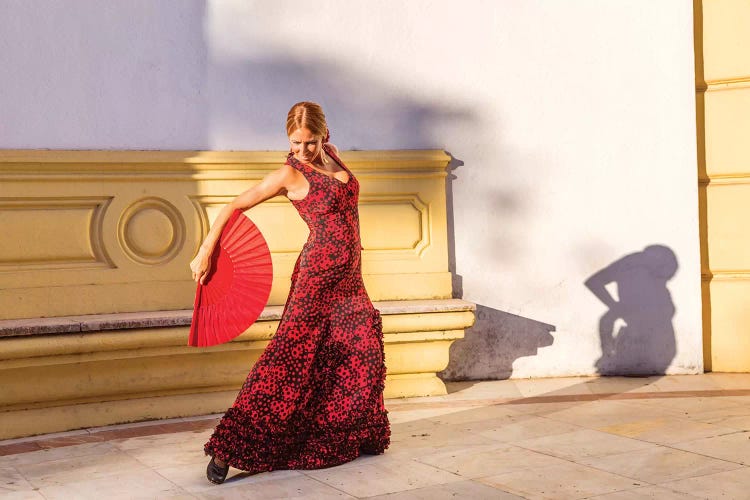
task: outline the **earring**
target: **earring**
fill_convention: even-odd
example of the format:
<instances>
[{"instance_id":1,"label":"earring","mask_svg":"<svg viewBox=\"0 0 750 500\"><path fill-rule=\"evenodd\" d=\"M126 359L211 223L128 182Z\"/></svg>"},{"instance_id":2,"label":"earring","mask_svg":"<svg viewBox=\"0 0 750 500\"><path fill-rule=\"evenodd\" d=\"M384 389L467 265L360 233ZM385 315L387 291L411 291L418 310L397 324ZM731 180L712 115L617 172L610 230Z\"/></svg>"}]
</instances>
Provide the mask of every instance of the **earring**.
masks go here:
<instances>
[{"instance_id":1,"label":"earring","mask_svg":"<svg viewBox=\"0 0 750 500\"><path fill-rule=\"evenodd\" d=\"M329 162L328 161L325 154L325 150L323 146L324 143L321 140L320 152L321 160L323 164L327 164Z\"/></svg>"}]
</instances>

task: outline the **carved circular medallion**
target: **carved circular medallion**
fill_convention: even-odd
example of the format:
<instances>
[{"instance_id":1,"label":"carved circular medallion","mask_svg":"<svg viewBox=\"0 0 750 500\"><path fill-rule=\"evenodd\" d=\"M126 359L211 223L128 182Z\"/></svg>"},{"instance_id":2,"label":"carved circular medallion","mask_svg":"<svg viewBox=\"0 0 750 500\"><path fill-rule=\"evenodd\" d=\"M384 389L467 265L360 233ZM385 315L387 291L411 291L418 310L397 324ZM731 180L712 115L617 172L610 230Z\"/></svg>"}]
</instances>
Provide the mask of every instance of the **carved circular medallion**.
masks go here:
<instances>
[{"instance_id":1,"label":"carved circular medallion","mask_svg":"<svg viewBox=\"0 0 750 500\"><path fill-rule=\"evenodd\" d=\"M160 198L144 198L132 204L123 212L118 225L118 239L123 249L130 258L137 262L151 265L164 263L172 259L181 249L185 239L185 224L181 215L175 206Z\"/></svg>"}]
</instances>

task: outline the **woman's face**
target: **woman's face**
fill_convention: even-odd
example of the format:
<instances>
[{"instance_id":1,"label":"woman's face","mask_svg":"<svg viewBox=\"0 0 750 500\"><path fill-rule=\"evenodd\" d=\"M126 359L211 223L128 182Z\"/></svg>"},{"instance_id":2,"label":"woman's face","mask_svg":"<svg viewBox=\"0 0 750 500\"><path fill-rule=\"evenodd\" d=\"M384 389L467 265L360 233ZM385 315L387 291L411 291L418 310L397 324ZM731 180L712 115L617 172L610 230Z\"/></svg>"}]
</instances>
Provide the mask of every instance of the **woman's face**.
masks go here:
<instances>
[{"instance_id":1,"label":"woman's face","mask_svg":"<svg viewBox=\"0 0 750 500\"><path fill-rule=\"evenodd\" d=\"M297 160L303 163L309 163L313 161L319 156L322 146L322 138L314 136L308 128L299 128L289 136L292 152Z\"/></svg>"}]
</instances>

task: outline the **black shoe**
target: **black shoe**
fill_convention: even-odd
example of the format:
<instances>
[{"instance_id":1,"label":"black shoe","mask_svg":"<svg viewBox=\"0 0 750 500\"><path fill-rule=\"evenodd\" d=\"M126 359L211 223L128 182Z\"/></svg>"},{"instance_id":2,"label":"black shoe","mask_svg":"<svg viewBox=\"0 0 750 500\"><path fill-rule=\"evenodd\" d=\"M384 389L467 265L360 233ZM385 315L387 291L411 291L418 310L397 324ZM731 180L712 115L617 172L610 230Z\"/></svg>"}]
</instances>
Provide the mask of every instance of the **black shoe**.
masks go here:
<instances>
[{"instance_id":1,"label":"black shoe","mask_svg":"<svg viewBox=\"0 0 750 500\"><path fill-rule=\"evenodd\" d=\"M214 456L212 457L207 467L207 477L209 481L215 484L220 484L224 482L226 478L229 468L228 464L223 467L218 466L215 462Z\"/></svg>"}]
</instances>

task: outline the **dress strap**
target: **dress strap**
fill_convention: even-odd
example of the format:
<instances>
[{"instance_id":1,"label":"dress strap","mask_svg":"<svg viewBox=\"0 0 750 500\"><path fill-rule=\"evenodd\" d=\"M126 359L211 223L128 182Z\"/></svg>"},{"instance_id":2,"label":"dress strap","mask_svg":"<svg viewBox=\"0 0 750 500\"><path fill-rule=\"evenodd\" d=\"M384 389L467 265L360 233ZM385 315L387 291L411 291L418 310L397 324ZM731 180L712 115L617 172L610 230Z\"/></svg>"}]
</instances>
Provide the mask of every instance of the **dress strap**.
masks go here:
<instances>
[{"instance_id":1,"label":"dress strap","mask_svg":"<svg viewBox=\"0 0 750 500\"><path fill-rule=\"evenodd\" d=\"M289 165L298 170L301 170L299 162L294 158L294 154L290 151L287 156L287 158L285 164Z\"/></svg>"},{"instance_id":2,"label":"dress strap","mask_svg":"<svg viewBox=\"0 0 750 500\"><path fill-rule=\"evenodd\" d=\"M345 171L346 171L351 179L352 175L351 171L349 169L339 157L336 153L334 153L331 147L324 143L323 145L323 149L328 155L332 157L335 162Z\"/></svg>"},{"instance_id":3,"label":"dress strap","mask_svg":"<svg viewBox=\"0 0 750 500\"><path fill-rule=\"evenodd\" d=\"M296 170L300 172L306 179L311 187L312 188L313 184L318 180L317 176L310 174L311 167L298 161L294 156L294 155L291 151L287 157L286 163Z\"/></svg>"}]
</instances>

